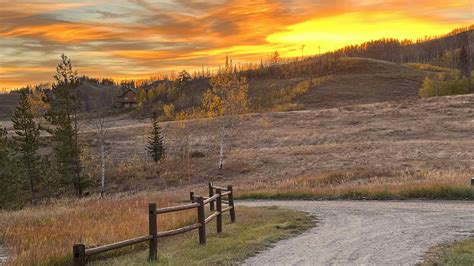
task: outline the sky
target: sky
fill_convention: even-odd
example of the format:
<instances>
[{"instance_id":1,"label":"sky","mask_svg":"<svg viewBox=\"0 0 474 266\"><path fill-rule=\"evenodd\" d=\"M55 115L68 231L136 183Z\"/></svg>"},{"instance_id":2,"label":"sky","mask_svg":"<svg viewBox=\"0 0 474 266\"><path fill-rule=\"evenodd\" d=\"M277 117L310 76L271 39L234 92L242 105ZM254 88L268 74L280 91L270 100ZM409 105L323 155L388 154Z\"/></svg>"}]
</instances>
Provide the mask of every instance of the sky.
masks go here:
<instances>
[{"instance_id":1,"label":"sky","mask_svg":"<svg viewBox=\"0 0 474 266\"><path fill-rule=\"evenodd\" d=\"M276 50L284 57L311 55L333 50L344 46L387 37L402 39L414 39L444 34L456 28L472 24L474 20L474 5L472 0L408 0L381 0L287 0L265 1L243 0L132 0L55 1L45 0L28 1L16 0L0 0L0 89L11 89L26 85L52 81L56 66L63 52L70 57L75 68L80 74L96 77L109 77L117 80L126 79L143 79L185 69L189 71L222 65L227 54L235 62L258 62Z\"/></svg>"}]
</instances>

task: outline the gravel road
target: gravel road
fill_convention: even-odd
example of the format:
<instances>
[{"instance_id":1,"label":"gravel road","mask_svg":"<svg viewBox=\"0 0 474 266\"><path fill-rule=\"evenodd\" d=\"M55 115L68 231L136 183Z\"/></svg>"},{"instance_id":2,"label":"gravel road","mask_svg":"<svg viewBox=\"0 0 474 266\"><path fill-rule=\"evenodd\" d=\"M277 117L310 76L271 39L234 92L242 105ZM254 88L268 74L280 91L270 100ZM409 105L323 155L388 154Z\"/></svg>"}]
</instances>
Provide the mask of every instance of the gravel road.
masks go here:
<instances>
[{"instance_id":1,"label":"gravel road","mask_svg":"<svg viewBox=\"0 0 474 266\"><path fill-rule=\"evenodd\" d=\"M7 253L5 248L3 248L0 244L0 265L3 265L6 261L7 257Z\"/></svg>"},{"instance_id":2,"label":"gravel road","mask_svg":"<svg viewBox=\"0 0 474 266\"><path fill-rule=\"evenodd\" d=\"M449 241L462 239L474 235L474 202L434 201L242 201L238 205L253 206L276 206L303 211L316 215L320 222L318 226L294 238L278 242L274 247L248 259L244 264L251 265L324 265L328 264L345 265L349 264L392 265L413 265L420 261L425 253L431 247Z\"/></svg>"}]
</instances>

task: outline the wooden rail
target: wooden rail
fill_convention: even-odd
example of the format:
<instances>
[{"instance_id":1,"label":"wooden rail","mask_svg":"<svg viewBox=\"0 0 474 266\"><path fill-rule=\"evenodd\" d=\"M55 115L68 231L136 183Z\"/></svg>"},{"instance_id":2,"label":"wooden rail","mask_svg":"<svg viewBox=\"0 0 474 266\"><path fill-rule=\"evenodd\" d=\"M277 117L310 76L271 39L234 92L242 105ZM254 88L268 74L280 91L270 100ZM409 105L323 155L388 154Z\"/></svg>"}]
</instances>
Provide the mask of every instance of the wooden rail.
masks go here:
<instances>
[{"instance_id":1,"label":"wooden rail","mask_svg":"<svg viewBox=\"0 0 474 266\"><path fill-rule=\"evenodd\" d=\"M217 234L222 232L222 214L229 210L231 222L235 222L235 212L232 186L227 186L227 188L215 186L210 181L209 186L209 197L201 197L195 196L194 192L190 192L190 199L191 203L182 205L162 208L157 209L156 203L149 203L148 209L149 221L149 234L131 239L121 241L96 247L87 248L84 244L80 243L73 246L73 264L76 266L85 266L89 257L93 255L110 251L124 247L144 242L149 241L149 261L157 260L157 255L158 239L188 232L193 230L198 229L199 233L199 240L200 244L206 244L206 224L215 219L216 219ZM198 223L167 231L158 232L157 223L158 215L161 214L197 208ZM204 209L206 204L210 204L210 210L212 213L206 218ZM222 209L222 203L228 204L228 207ZM227 201L223 200L223 196L227 196Z\"/></svg>"},{"instance_id":2,"label":"wooden rail","mask_svg":"<svg viewBox=\"0 0 474 266\"><path fill-rule=\"evenodd\" d=\"M235 222L235 213L234 204L233 189L232 185L228 185L227 187L214 186L212 182L209 182L208 185L209 194L209 198L211 197L220 191L220 195L223 196L228 196L228 200L227 201L223 200L220 202L229 205L229 207L222 209L222 213L228 211L230 211L231 222ZM210 204L210 210L213 211L215 210L215 206L213 201Z\"/></svg>"}]
</instances>

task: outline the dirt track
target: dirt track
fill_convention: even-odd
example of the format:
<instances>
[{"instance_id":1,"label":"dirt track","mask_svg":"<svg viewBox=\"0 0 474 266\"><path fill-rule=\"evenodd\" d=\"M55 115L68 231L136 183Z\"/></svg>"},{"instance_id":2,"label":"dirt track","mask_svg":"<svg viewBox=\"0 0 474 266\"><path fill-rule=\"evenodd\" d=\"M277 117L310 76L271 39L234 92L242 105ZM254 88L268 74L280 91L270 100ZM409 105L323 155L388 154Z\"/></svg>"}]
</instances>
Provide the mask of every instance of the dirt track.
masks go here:
<instances>
[{"instance_id":1,"label":"dirt track","mask_svg":"<svg viewBox=\"0 0 474 266\"><path fill-rule=\"evenodd\" d=\"M238 203L247 206L277 206L304 211L317 216L320 221L317 227L297 237L279 242L272 248L246 261L247 265L316 265L339 264L356 264L385 265L416 264L430 247L446 242L465 238L474 234L474 202L448 202L444 201L430 202L412 201L408 202L350 201L251 201Z\"/></svg>"}]
</instances>

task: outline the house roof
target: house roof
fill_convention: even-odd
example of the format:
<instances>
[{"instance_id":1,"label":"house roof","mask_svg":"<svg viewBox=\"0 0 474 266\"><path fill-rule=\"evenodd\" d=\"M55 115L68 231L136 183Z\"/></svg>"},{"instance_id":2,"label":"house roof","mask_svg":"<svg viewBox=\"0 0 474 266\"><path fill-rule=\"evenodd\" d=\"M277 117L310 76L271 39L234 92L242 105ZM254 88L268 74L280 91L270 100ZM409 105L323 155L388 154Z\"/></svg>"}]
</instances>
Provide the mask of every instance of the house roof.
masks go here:
<instances>
[{"instance_id":1,"label":"house roof","mask_svg":"<svg viewBox=\"0 0 474 266\"><path fill-rule=\"evenodd\" d=\"M125 93L129 92L127 91L131 91L135 94L138 94L138 89L134 88L125 88L127 89L123 90L120 96L121 97L123 97Z\"/></svg>"}]
</instances>

